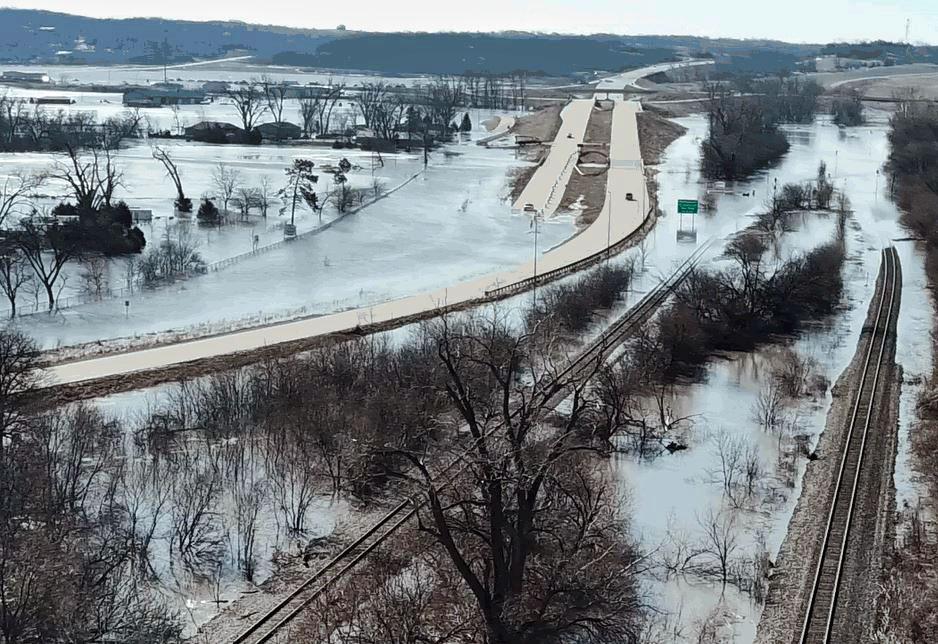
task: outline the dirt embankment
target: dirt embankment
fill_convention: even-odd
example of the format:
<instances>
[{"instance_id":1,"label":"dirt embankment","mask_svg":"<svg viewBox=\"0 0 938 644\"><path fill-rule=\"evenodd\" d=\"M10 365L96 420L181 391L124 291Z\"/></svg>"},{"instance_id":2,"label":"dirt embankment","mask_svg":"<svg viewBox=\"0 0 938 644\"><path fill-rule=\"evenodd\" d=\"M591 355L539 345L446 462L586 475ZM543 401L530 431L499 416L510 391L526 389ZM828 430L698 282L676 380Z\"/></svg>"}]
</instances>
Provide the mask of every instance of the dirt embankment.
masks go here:
<instances>
[{"instance_id":1,"label":"dirt embankment","mask_svg":"<svg viewBox=\"0 0 938 644\"><path fill-rule=\"evenodd\" d=\"M564 104L553 104L517 119L511 130L511 134L522 140L529 139L535 139L541 143L526 145L520 149L522 157L535 164L514 169L509 175L509 197L513 202L518 198L538 167L545 159L551 142L555 139L562 123L561 114Z\"/></svg>"},{"instance_id":2,"label":"dirt embankment","mask_svg":"<svg viewBox=\"0 0 938 644\"><path fill-rule=\"evenodd\" d=\"M596 163L597 167L589 167L595 164L589 162L599 162L603 157L608 160L609 145L611 140L612 116L612 101L601 101L591 112L583 143L602 151L602 155L596 155L593 160L588 154L574 170L567 185L559 206L560 211L577 212L577 226L583 228L595 221L601 210L605 199L608 171L601 163Z\"/></svg>"},{"instance_id":3,"label":"dirt embankment","mask_svg":"<svg viewBox=\"0 0 938 644\"><path fill-rule=\"evenodd\" d=\"M821 549L860 378L882 284L882 274L879 279L854 358L832 389L833 399L825 427L814 452L816 459L808 463L803 480L803 488L775 566L756 640L757 644L798 643ZM892 542L894 499L893 474L897 443L900 370L895 363L895 338L898 304L890 323L890 332L879 382L878 404L874 412L860 480L860 487L841 584L841 602L834 625L835 641L868 641L873 619L873 607Z\"/></svg>"},{"instance_id":4,"label":"dirt embankment","mask_svg":"<svg viewBox=\"0 0 938 644\"><path fill-rule=\"evenodd\" d=\"M642 158L646 165L657 165L663 153L672 143L686 132L686 128L652 111L645 110L637 114L638 135Z\"/></svg>"}]
</instances>

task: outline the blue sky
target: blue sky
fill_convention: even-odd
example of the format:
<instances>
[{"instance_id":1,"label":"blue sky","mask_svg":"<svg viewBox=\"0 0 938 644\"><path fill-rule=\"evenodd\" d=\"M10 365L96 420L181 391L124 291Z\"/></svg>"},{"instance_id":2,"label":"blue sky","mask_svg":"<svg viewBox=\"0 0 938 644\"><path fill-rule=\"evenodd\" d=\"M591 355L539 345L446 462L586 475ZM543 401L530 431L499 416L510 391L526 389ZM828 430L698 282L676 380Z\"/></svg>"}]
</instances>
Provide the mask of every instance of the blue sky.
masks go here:
<instances>
[{"instance_id":1,"label":"blue sky","mask_svg":"<svg viewBox=\"0 0 938 644\"><path fill-rule=\"evenodd\" d=\"M351 29L390 31L433 30L483 31L512 29L573 33L675 34L782 39L797 42L824 42L835 40L883 39L900 40L904 37L906 18L911 19L911 40L938 44L938 0L792 0L770 3L760 0L642 0L379 0L302 2L297 0L233 0L222 3L217 1L163 0L147 4L122 0L27 0L0 0L0 4L17 7L53 10L105 17L157 16L198 20L230 19L289 26L330 28L343 23Z\"/></svg>"}]
</instances>

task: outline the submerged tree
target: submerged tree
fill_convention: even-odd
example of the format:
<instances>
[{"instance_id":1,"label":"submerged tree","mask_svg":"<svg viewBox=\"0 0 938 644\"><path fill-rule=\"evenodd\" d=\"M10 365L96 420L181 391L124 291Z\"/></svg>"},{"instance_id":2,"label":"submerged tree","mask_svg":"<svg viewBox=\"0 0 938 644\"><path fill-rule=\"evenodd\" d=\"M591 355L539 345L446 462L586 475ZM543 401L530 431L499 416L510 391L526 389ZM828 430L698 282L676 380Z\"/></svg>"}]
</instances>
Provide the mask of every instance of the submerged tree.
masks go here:
<instances>
[{"instance_id":1,"label":"submerged tree","mask_svg":"<svg viewBox=\"0 0 938 644\"><path fill-rule=\"evenodd\" d=\"M287 177L287 185L278 193L284 203L281 213L285 213L289 208L291 225L294 224L296 209L298 205L306 204L314 213L320 209L317 195L315 191L315 186L318 182L318 175L313 172L315 164L311 159L295 159L292 165L284 171Z\"/></svg>"},{"instance_id":2,"label":"submerged tree","mask_svg":"<svg viewBox=\"0 0 938 644\"><path fill-rule=\"evenodd\" d=\"M175 200L175 206L178 211L182 213L191 213L192 209L192 201L185 195L181 180L181 176L178 168L168 152L157 146L153 151L153 158L161 162L175 185L177 192L177 196Z\"/></svg>"}]
</instances>

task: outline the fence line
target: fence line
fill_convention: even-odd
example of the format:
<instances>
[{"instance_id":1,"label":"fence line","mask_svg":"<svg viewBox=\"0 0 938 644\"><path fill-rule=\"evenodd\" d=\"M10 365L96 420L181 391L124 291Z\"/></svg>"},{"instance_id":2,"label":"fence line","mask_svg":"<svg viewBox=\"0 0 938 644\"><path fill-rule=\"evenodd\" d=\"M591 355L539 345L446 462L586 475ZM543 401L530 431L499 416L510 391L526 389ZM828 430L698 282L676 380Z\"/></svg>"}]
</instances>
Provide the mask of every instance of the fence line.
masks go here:
<instances>
[{"instance_id":1,"label":"fence line","mask_svg":"<svg viewBox=\"0 0 938 644\"><path fill-rule=\"evenodd\" d=\"M641 226L631 233L610 246L578 260L557 268L516 282L484 291L485 297L490 298L499 298L519 293L539 284L548 282L583 269L620 251L631 239L635 233L643 227L654 210L654 205L648 210Z\"/></svg>"},{"instance_id":2,"label":"fence line","mask_svg":"<svg viewBox=\"0 0 938 644\"><path fill-rule=\"evenodd\" d=\"M302 238L313 236L326 231L349 215L355 214L388 197L405 187L423 174L424 170L420 170L398 185L364 204L340 214L332 220L313 229L298 234L293 238L285 238L243 253L207 264L202 270L178 272L174 277L185 279L208 272L216 272L247 259L278 248ZM147 288L139 283L128 287L108 288L97 294L79 294L57 299L53 308L53 312L87 304L130 296ZM37 301L16 307L16 317L22 317L49 312L48 306ZM3 313L6 317L10 317L11 310L9 306Z\"/></svg>"}]
</instances>

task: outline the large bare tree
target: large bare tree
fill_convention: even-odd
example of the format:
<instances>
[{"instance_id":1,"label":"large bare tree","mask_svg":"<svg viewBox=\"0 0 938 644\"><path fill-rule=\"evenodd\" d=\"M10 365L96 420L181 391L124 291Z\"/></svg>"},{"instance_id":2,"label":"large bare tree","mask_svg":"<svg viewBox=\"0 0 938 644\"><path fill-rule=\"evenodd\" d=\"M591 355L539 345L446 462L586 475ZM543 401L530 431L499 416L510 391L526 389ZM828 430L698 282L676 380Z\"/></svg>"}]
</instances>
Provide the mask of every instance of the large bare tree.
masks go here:
<instances>
[{"instance_id":1,"label":"large bare tree","mask_svg":"<svg viewBox=\"0 0 938 644\"><path fill-rule=\"evenodd\" d=\"M36 277L46 291L49 311L54 309L56 297L55 286L62 275L62 270L68 262L80 256L78 241L72 231L67 230L68 227L55 223L50 224L40 223L30 219L24 219L13 233L12 240L32 268Z\"/></svg>"},{"instance_id":2,"label":"large bare tree","mask_svg":"<svg viewBox=\"0 0 938 644\"><path fill-rule=\"evenodd\" d=\"M411 455L412 464L422 474L427 507L419 512L420 529L431 536L444 550L466 590L471 594L485 624L486 640L493 644L521 644L558 641L634 640L642 613L635 580L639 558L626 533L627 522L617 512L618 503L607 482L595 477L589 455L607 448L608 436L599 441L586 421L585 411L589 408L588 381L599 365L569 375L552 363L550 347L539 347L534 335L515 335L501 315L487 316L473 316L466 321L440 320L430 330L446 380L444 388L461 422L453 430L464 436L460 466L437 482L419 455ZM562 415L554 411L552 402L559 396L568 400L568 409Z\"/></svg>"},{"instance_id":3,"label":"large bare tree","mask_svg":"<svg viewBox=\"0 0 938 644\"><path fill-rule=\"evenodd\" d=\"M227 92L227 96L231 99L238 113L242 123L242 127L245 133L250 133L259 123L260 118L268 111L268 107L263 90L252 80Z\"/></svg>"}]
</instances>

